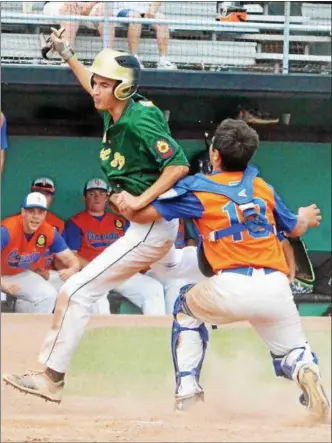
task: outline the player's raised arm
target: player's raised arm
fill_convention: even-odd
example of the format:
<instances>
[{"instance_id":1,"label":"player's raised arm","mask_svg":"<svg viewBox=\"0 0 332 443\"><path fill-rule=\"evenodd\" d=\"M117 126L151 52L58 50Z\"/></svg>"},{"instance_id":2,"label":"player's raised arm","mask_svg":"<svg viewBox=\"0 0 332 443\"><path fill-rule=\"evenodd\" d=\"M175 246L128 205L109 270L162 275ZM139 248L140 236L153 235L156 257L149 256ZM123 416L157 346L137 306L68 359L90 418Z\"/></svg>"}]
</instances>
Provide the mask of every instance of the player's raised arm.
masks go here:
<instances>
[{"instance_id":1,"label":"player's raised arm","mask_svg":"<svg viewBox=\"0 0 332 443\"><path fill-rule=\"evenodd\" d=\"M43 57L46 58L47 51L52 49L56 51L64 60L68 64L78 80L81 84L84 89L91 95L92 93L91 80L92 74L84 66L75 56L73 51L68 42L65 41L63 37L64 27L58 30L51 28L53 32L50 37L46 42L45 46L42 50Z\"/></svg>"}]
</instances>

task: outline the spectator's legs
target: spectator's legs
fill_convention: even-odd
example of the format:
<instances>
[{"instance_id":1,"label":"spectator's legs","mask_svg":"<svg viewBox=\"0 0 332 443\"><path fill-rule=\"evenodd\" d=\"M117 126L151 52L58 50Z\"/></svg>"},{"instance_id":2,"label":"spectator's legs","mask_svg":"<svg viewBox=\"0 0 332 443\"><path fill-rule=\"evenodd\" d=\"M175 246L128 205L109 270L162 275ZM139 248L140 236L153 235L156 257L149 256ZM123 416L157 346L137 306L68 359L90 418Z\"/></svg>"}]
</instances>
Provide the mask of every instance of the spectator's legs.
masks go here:
<instances>
[{"instance_id":1,"label":"spectator's legs","mask_svg":"<svg viewBox=\"0 0 332 443\"><path fill-rule=\"evenodd\" d=\"M169 37L170 39L169 27L166 25L156 24L152 26L156 33L159 55L159 61L157 67L161 69L176 69L176 65L167 60L166 56L168 49ZM156 13L153 17L149 13L145 14L145 18L158 18L163 19L166 17L161 13Z\"/></svg>"},{"instance_id":2,"label":"spectator's legs","mask_svg":"<svg viewBox=\"0 0 332 443\"><path fill-rule=\"evenodd\" d=\"M141 35L142 25L138 24L130 24L128 28L128 43L129 49L131 54L137 56L139 42ZM130 18L139 18L141 17L139 13L135 11L129 11L128 16Z\"/></svg>"},{"instance_id":3,"label":"spectator's legs","mask_svg":"<svg viewBox=\"0 0 332 443\"><path fill-rule=\"evenodd\" d=\"M156 24L153 27L156 33L159 54L160 58L166 58L166 56L168 49L169 37L170 37L168 25L164 25ZM145 16L147 18L156 18L165 19L165 16L161 13L157 13L153 16L147 13Z\"/></svg>"},{"instance_id":4,"label":"spectator's legs","mask_svg":"<svg viewBox=\"0 0 332 443\"><path fill-rule=\"evenodd\" d=\"M104 16L104 10L105 12L104 4L105 3L101 2L99 3L93 7L89 15L97 17ZM109 36L109 47L112 48L115 37L115 27L114 23L110 23ZM100 22L102 23L96 23L94 24L98 32L102 39L104 36L104 23ZM109 16L113 16L113 12L109 12Z\"/></svg>"},{"instance_id":5,"label":"spectator's legs","mask_svg":"<svg viewBox=\"0 0 332 443\"><path fill-rule=\"evenodd\" d=\"M74 48L76 35L79 27L79 22L72 22L68 21L60 23L60 27L65 28L64 37L70 44L72 48ZM64 2L59 10L59 15L81 15L81 9L78 2Z\"/></svg>"}]
</instances>

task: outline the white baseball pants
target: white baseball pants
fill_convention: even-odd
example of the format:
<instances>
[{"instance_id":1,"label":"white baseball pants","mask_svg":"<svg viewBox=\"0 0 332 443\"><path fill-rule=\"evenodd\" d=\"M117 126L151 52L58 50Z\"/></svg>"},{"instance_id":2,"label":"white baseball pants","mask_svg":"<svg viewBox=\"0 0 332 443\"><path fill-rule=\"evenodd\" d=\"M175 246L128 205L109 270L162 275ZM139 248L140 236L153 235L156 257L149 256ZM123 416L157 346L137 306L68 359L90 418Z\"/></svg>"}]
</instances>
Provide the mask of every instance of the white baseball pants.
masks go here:
<instances>
[{"instance_id":1,"label":"white baseball pants","mask_svg":"<svg viewBox=\"0 0 332 443\"><path fill-rule=\"evenodd\" d=\"M300 317L293 299L287 276L279 272L275 272L266 275L263 269L253 271L252 277L226 272L204 280L189 290L186 296L186 303L194 317L181 313L177 315L177 321L182 328L196 329L203 323L220 325L240 321L248 321L260 336L270 351L275 355L282 356L294 349L306 345L306 338L302 328ZM198 332L185 330L180 335L179 343L176 350L179 369L182 373L196 368L202 357L202 341ZM190 393L195 383L192 376L182 378L182 394Z\"/></svg>"},{"instance_id":2,"label":"white baseball pants","mask_svg":"<svg viewBox=\"0 0 332 443\"><path fill-rule=\"evenodd\" d=\"M57 299L57 292L52 284L39 275L29 270L27 270L19 274L11 276L3 276L6 281L17 284L20 288L19 292L16 295L17 299L16 303L15 312L22 313L52 313Z\"/></svg>"},{"instance_id":3,"label":"white baseball pants","mask_svg":"<svg viewBox=\"0 0 332 443\"><path fill-rule=\"evenodd\" d=\"M176 238L178 229L178 220L169 221L162 220L149 224L140 224L132 223L123 237L119 239L106 249L83 269L65 282L59 293L52 326L47 335L40 353L39 360L46 366L58 372L65 373L68 368L72 357L84 333L85 327L91 315L91 305L108 291L117 287L130 277L166 256Z\"/></svg>"},{"instance_id":4,"label":"white baseball pants","mask_svg":"<svg viewBox=\"0 0 332 443\"><path fill-rule=\"evenodd\" d=\"M173 245L168 255L158 262L152 265L148 275L158 280L162 283L164 288L165 306L166 314L172 314L173 312L174 303L178 296L181 288L186 284L197 283L203 280L205 277L201 272L198 265L197 251L197 247L193 246L188 246L181 249L176 249L174 245Z\"/></svg>"}]
</instances>

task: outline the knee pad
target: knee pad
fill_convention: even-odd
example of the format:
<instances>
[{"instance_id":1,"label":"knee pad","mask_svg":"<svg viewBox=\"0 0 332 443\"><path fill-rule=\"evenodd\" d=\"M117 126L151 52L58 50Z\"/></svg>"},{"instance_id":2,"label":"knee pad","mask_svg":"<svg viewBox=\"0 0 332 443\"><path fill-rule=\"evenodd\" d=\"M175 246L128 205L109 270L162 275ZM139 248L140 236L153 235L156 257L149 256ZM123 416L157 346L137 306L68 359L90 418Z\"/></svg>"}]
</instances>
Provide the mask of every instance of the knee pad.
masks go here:
<instances>
[{"instance_id":1,"label":"knee pad","mask_svg":"<svg viewBox=\"0 0 332 443\"><path fill-rule=\"evenodd\" d=\"M200 375L204 359L209 338L208 331L204 323L203 323L197 328L182 327L175 318L173 322L172 331L171 344L173 361L174 365L176 384L176 393L177 395L181 382L181 378L190 375L195 377L197 384L199 384ZM199 333L200 338L202 342L202 353L199 361L196 367L189 371L180 371L178 364L177 351L177 347L180 337L181 333L186 331L195 331Z\"/></svg>"},{"instance_id":2,"label":"knee pad","mask_svg":"<svg viewBox=\"0 0 332 443\"><path fill-rule=\"evenodd\" d=\"M318 366L318 360L317 355L313 352L308 344L301 347L295 348L283 356L277 356L271 353L273 360L273 364L275 373L278 377L282 377L286 378L290 380L297 380L297 375L299 370L304 364L313 363Z\"/></svg>"},{"instance_id":3,"label":"knee pad","mask_svg":"<svg viewBox=\"0 0 332 443\"><path fill-rule=\"evenodd\" d=\"M173 315L175 318L178 313L183 313L192 317L194 317L187 305L186 300L186 294L191 288L195 286L195 284L187 284L180 289L180 291L179 295L175 301L173 311Z\"/></svg>"}]
</instances>

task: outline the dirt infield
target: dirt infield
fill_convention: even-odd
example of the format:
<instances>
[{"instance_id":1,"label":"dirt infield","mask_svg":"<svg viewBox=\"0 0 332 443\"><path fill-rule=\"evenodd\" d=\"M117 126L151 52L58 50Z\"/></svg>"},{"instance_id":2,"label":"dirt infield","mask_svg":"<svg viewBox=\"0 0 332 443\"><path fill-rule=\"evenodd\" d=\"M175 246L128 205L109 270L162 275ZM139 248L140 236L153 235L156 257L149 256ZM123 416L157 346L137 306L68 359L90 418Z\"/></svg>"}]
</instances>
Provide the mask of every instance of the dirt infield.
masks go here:
<instances>
[{"instance_id":1,"label":"dirt infield","mask_svg":"<svg viewBox=\"0 0 332 443\"><path fill-rule=\"evenodd\" d=\"M307 413L301 408L294 410L293 403L296 388L276 379L276 384L261 392L259 388L248 384L248 376L242 377L255 364L253 356L248 357L248 368L230 366L226 369L216 365L216 376L205 389L208 399L204 406L187 416L172 413L172 393L164 391L153 403L142 398L102 398L66 397L60 406L55 405L30 396L25 396L2 384L2 442L53 442L78 441L102 442L106 441L185 442L205 441L222 442L326 442L331 441L331 425L309 423ZM34 368L41 340L50 323L50 318L46 316L12 315L8 314L1 317L2 338L1 342L2 372L18 372ZM141 326L161 326L170 325L170 318L151 318L140 316L112 316L95 318L90 323L89 328L108 325ZM303 318L305 330L331 331L331 322L329 318ZM214 385L220 381L224 387L222 398L214 398ZM247 327L244 323L233 327ZM233 381L237 379L236 388Z\"/></svg>"}]
</instances>

